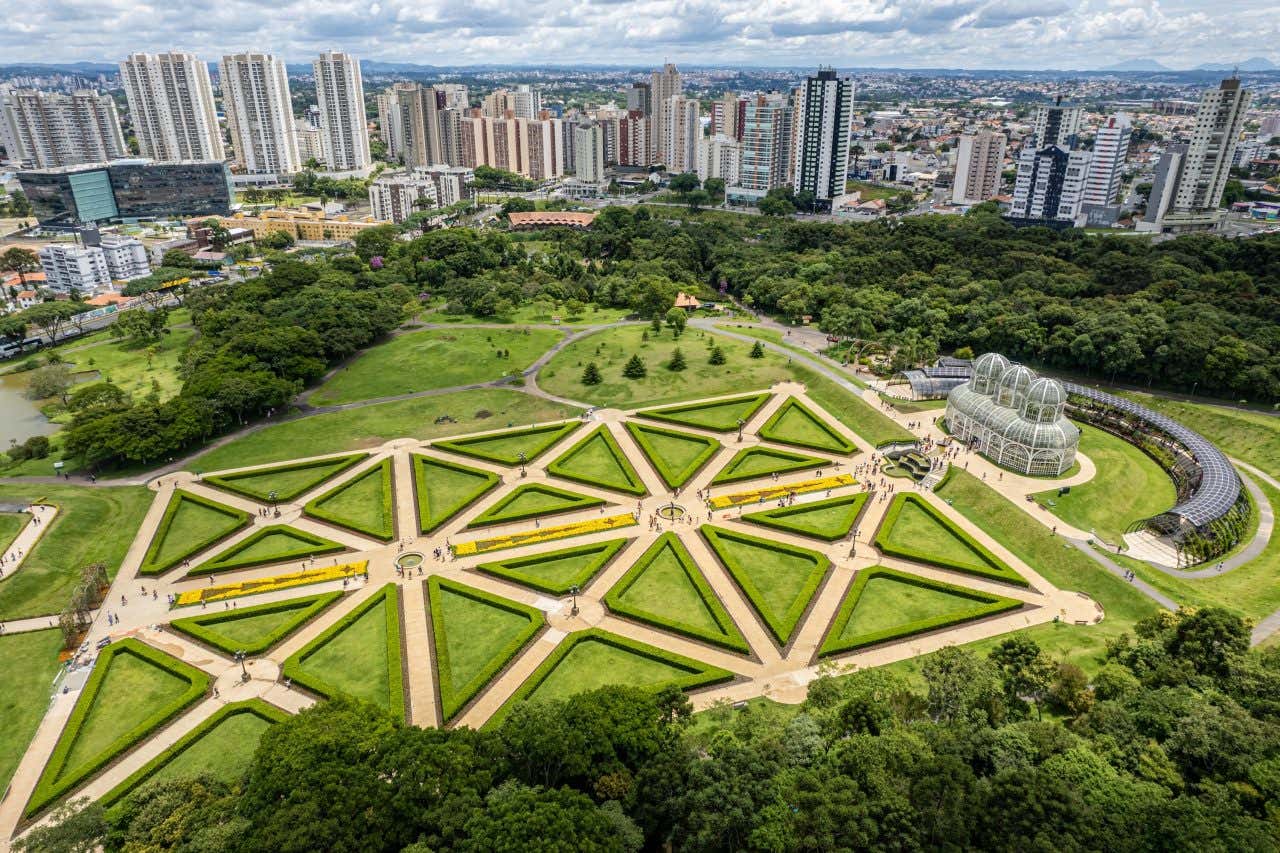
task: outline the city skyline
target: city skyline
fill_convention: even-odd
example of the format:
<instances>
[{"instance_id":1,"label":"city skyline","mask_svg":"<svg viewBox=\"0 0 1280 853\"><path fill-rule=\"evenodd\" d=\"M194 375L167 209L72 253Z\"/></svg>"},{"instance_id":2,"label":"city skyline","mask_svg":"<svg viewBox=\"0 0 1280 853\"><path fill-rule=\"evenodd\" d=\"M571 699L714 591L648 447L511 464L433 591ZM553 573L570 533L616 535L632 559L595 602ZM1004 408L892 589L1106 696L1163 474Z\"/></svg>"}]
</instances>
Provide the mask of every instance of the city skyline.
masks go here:
<instances>
[{"instance_id":1,"label":"city skyline","mask_svg":"<svg viewBox=\"0 0 1280 853\"><path fill-rule=\"evenodd\" d=\"M368 60L433 65L484 65L501 56L505 64L594 63L606 56L611 63L659 64L663 62L787 67L811 64L814 57L838 67L1017 69L1097 69L1139 60L1153 60L1175 69L1277 56L1265 47L1280 40L1280 24L1264 0L1245 0L1231 5L1230 14L1204 0L1094 0L1073 4L1060 0L866 0L854 3L797 5L780 0L714 0L677 4L663 0L583 0L570 4L411 4L404 0L380 0L364 8L340 8L307 0L270 4L255 0L231 0L194 19L179 8L112 0L90 6L85 0L63 0L32 8L0 35L0 53L11 62L118 61L131 53L190 50L209 61L252 45L293 63L307 60L322 50L339 49Z\"/></svg>"}]
</instances>

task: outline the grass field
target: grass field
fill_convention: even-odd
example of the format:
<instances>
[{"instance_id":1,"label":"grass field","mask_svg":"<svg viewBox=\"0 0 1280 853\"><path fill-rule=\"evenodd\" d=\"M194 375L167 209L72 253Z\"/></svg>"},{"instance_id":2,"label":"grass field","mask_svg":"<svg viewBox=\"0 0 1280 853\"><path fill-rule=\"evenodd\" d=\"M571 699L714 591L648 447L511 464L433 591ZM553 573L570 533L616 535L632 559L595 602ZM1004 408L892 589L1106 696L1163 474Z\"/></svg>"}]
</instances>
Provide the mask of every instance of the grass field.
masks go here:
<instances>
[{"instance_id":1,"label":"grass field","mask_svg":"<svg viewBox=\"0 0 1280 853\"><path fill-rule=\"evenodd\" d=\"M68 754L64 767L64 775L75 771L110 747L119 736L141 720L151 716L180 697L189 687L188 682L179 676L133 654L118 654L111 658L109 669L95 700Z\"/></svg>"},{"instance_id":2,"label":"grass field","mask_svg":"<svg viewBox=\"0 0 1280 853\"><path fill-rule=\"evenodd\" d=\"M867 493L860 492L807 503L750 513L743 516L743 520L763 526L814 537L828 541L840 540L849 533L868 497Z\"/></svg>"},{"instance_id":3,"label":"grass field","mask_svg":"<svg viewBox=\"0 0 1280 853\"><path fill-rule=\"evenodd\" d=\"M495 561L476 565L478 571L517 582L554 595L567 595L572 586L584 587L626 544L628 540L611 540L506 560Z\"/></svg>"},{"instance_id":4,"label":"grass field","mask_svg":"<svg viewBox=\"0 0 1280 853\"><path fill-rule=\"evenodd\" d=\"M187 468L202 471L219 470L281 461L301 457L376 447L391 439L403 437L428 439L498 428L509 424L518 425L557 420L578 415L579 409L511 390L487 389L385 403L304 418L266 427L214 449L193 461ZM452 417L458 422L435 424L433 419L444 414Z\"/></svg>"},{"instance_id":5,"label":"grass field","mask_svg":"<svg viewBox=\"0 0 1280 853\"><path fill-rule=\"evenodd\" d=\"M535 483L529 483L520 486L476 517L468 524L468 528L490 525L596 507L606 502L601 499L564 490L552 486Z\"/></svg>"},{"instance_id":6,"label":"grass field","mask_svg":"<svg viewBox=\"0 0 1280 853\"><path fill-rule=\"evenodd\" d=\"M66 606L83 567L97 561L105 562L112 576L123 559L154 497L151 491L142 486L85 488L72 486L0 484L0 501L31 503L39 499L58 504L60 512L16 573L8 573L0 582L0 621L58 613Z\"/></svg>"},{"instance_id":7,"label":"grass field","mask_svg":"<svg viewBox=\"0 0 1280 853\"><path fill-rule=\"evenodd\" d=\"M639 654L616 645L589 638L575 644L554 667L548 675L528 696L529 701L562 700L575 694L614 684L643 688L660 686L687 677L690 671L653 657Z\"/></svg>"},{"instance_id":8,"label":"grass field","mask_svg":"<svg viewBox=\"0 0 1280 853\"><path fill-rule=\"evenodd\" d=\"M1125 392L1121 395L1173 418L1207 438L1228 454L1251 463L1275 478L1280 479L1280 418L1258 412L1187 402L1135 392Z\"/></svg>"},{"instance_id":9,"label":"grass field","mask_svg":"<svg viewBox=\"0 0 1280 853\"><path fill-rule=\"evenodd\" d=\"M571 480L639 496L647 494L644 483L606 425L602 425L548 466L548 473Z\"/></svg>"},{"instance_id":10,"label":"grass field","mask_svg":"<svg viewBox=\"0 0 1280 853\"><path fill-rule=\"evenodd\" d=\"M329 478L363 461L367 456L363 454L352 454L339 457L305 463L294 463L220 476L205 476L203 482L264 502L274 499L281 502L287 502L313 489Z\"/></svg>"},{"instance_id":11,"label":"grass field","mask_svg":"<svg viewBox=\"0 0 1280 853\"><path fill-rule=\"evenodd\" d=\"M413 461L417 507L420 531L428 534L498 484L498 477L492 473L423 456L413 455Z\"/></svg>"},{"instance_id":12,"label":"grass field","mask_svg":"<svg viewBox=\"0 0 1280 853\"><path fill-rule=\"evenodd\" d=\"M65 354L74 372L95 371L99 374L97 381L109 381L135 398L145 397L157 388L162 401L177 394L183 381L179 371L180 358L195 335L194 328L174 328L170 324L169 331L154 347L130 348L119 342L109 340Z\"/></svg>"},{"instance_id":13,"label":"grass field","mask_svg":"<svg viewBox=\"0 0 1280 853\"><path fill-rule=\"evenodd\" d=\"M1096 531L1096 535L1113 545L1122 541L1122 535L1130 523L1155 515L1170 508L1176 502L1176 493L1171 479L1152 458L1128 442L1088 424L1078 424L1082 431L1080 450L1094 462L1097 474L1091 481L1073 487L1068 495L1059 497L1055 489L1038 493L1035 498L1042 505L1056 504L1049 511L1070 525L1084 531Z\"/></svg>"},{"instance_id":14,"label":"grass field","mask_svg":"<svg viewBox=\"0 0 1280 853\"><path fill-rule=\"evenodd\" d=\"M610 329L579 339L556 354L539 373L537 382L542 389L556 395L597 405L628 408L740 393L744 390L766 388L791 376L784 356L768 351L761 360L748 357L752 345L690 328L676 341L668 329L656 336L647 326L632 325ZM647 366L647 376L642 379L628 379L622 376L623 367L633 354L638 354ZM599 385L589 386L581 384L583 369L589 361L597 364L603 380ZM665 367L677 345L686 357L687 368L676 373ZM708 363L709 344L720 345L728 362L718 367ZM650 340L641 340L646 333Z\"/></svg>"},{"instance_id":15,"label":"grass field","mask_svg":"<svg viewBox=\"0 0 1280 853\"><path fill-rule=\"evenodd\" d=\"M798 379L805 383L808 397L872 446L878 446L896 441L911 441L915 438L911 433L858 396L816 373L805 368L797 366L793 369Z\"/></svg>"},{"instance_id":16,"label":"grass field","mask_svg":"<svg viewBox=\"0 0 1280 853\"><path fill-rule=\"evenodd\" d=\"M946 592L905 583L886 577L877 577L868 582L840 636L844 640L959 611L973 608L973 601Z\"/></svg>"},{"instance_id":17,"label":"grass field","mask_svg":"<svg viewBox=\"0 0 1280 853\"><path fill-rule=\"evenodd\" d=\"M0 790L5 790L49 705L53 678L59 667L57 656L62 646L62 634L57 629L0 636L0 710L0 718L5 722L0 727Z\"/></svg>"},{"instance_id":18,"label":"grass field","mask_svg":"<svg viewBox=\"0 0 1280 853\"><path fill-rule=\"evenodd\" d=\"M373 606L351 624L301 660L301 669L343 692L387 710L390 673L387 644L387 619L384 605Z\"/></svg>"},{"instance_id":19,"label":"grass field","mask_svg":"<svg viewBox=\"0 0 1280 853\"><path fill-rule=\"evenodd\" d=\"M927 400L913 401L901 400L881 394L880 399L888 403L896 410L905 414L913 414L944 410L946 406L946 400Z\"/></svg>"},{"instance_id":20,"label":"grass field","mask_svg":"<svg viewBox=\"0 0 1280 853\"><path fill-rule=\"evenodd\" d=\"M857 192L861 194L861 200L865 202L878 199L890 200L905 192L910 193L910 188L884 187L857 180L846 180L846 193Z\"/></svg>"},{"instance_id":21,"label":"grass field","mask_svg":"<svg viewBox=\"0 0 1280 853\"><path fill-rule=\"evenodd\" d=\"M525 329L458 328L454 329L429 329L401 334L367 351L342 368L312 395L310 402L316 405L329 405L448 387L488 382L525 369L563 337L561 333L548 329ZM510 352L509 356L498 357L498 351Z\"/></svg>"},{"instance_id":22,"label":"grass field","mask_svg":"<svg viewBox=\"0 0 1280 853\"><path fill-rule=\"evenodd\" d=\"M781 474L810 469L818 469L831 464L825 459L763 447L751 447L739 451L712 480L711 484L724 484L763 477L775 473Z\"/></svg>"},{"instance_id":23,"label":"grass field","mask_svg":"<svg viewBox=\"0 0 1280 853\"><path fill-rule=\"evenodd\" d=\"M227 782L235 782L245 774L250 766L259 740L272 723L252 713L239 713L226 718L200 737L154 774L148 781L161 783L184 777L208 775Z\"/></svg>"},{"instance_id":24,"label":"grass field","mask_svg":"<svg viewBox=\"0 0 1280 853\"><path fill-rule=\"evenodd\" d=\"M516 307L510 314L501 317L446 314L438 311L427 314L423 318L426 322L456 324L461 327L476 324L508 323L513 324L554 324L554 317L559 317L561 326L581 326L620 322L634 313L629 309L597 306L589 303L579 316L571 316L563 306L555 307L549 312L535 302L529 302ZM521 245L529 246L527 242Z\"/></svg>"},{"instance_id":25,"label":"grass field","mask_svg":"<svg viewBox=\"0 0 1280 853\"><path fill-rule=\"evenodd\" d=\"M8 512L0 512L0 554L4 553L20 532L24 529L31 519L30 514L23 512L12 513Z\"/></svg>"}]
</instances>

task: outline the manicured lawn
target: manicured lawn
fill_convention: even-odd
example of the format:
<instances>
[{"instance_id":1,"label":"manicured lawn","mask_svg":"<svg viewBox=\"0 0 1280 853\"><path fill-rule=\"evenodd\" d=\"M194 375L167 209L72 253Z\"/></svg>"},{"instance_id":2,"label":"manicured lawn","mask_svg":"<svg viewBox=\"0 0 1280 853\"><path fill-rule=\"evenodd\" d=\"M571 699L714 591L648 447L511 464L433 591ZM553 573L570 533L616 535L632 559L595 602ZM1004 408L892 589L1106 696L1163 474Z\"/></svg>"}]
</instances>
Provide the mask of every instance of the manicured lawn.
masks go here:
<instances>
[{"instance_id":1,"label":"manicured lawn","mask_svg":"<svg viewBox=\"0 0 1280 853\"><path fill-rule=\"evenodd\" d=\"M706 403L666 407L637 413L640 417L669 423L722 432L729 432L739 430L739 423L747 421L773 396L768 392Z\"/></svg>"},{"instance_id":2,"label":"manicured lawn","mask_svg":"<svg viewBox=\"0 0 1280 853\"><path fill-rule=\"evenodd\" d=\"M0 621L58 613L66 606L83 566L102 560L113 575L123 559L155 495L143 486L90 488L73 486L0 484L0 501L28 503L41 499L59 505L60 512L16 573L7 572L0 582Z\"/></svg>"},{"instance_id":3,"label":"manicured lawn","mask_svg":"<svg viewBox=\"0 0 1280 853\"><path fill-rule=\"evenodd\" d=\"M200 775L209 775L227 782L235 782L243 776L251 765L255 750L262 735L273 723L252 713L239 713L226 718L196 740L186 749L156 772L147 782L163 782Z\"/></svg>"},{"instance_id":4,"label":"manicured lawn","mask_svg":"<svg viewBox=\"0 0 1280 853\"><path fill-rule=\"evenodd\" d=\"M561 305L549 312L540 308L537 303L529 302L516 307L510 314L502 317L445 314L440 312L435 312L422 316L425 322L456 324L463 327L473 324L509 323L516 324L553 324L553 318L559 315L562 326L579 326L612 323L624 320L633 313L631 309L604 307L589 303L580 316L571 316ZM530 244L538 241L529 241L521 244L530 252Z\"/></svg>"},{"instance_id":5,"label":"manicured lawn","mask_svg":"<svg viewBox=\"0 0 1280 853\"><path fill-rule=\"evenodd\" d=\"M326 685L357 698L370 702L384 709L388 708L390 665L387 640L387 615L384 604L370 607L352 623L321 644L298 658L302 673L315 676Z\"/></svg>"},{"instance_id":6,"label":"manicured lawn","mask_svg":"<svg viewBox=\"0 0 1280 853\"><path fill-rule=\"evenodd\" d=\"M59 668L57 657L63 643L60 630L46 630L0 636L0 718L5 722L0 727L0 791L6 788L48 707L52 691L52 680Z\"/></svg>"},{"instance_id":7,"label":"manicured lawn","mask_svg":"<svg viewBox=\"0 0 1280 853\"><path fill-rule=\"evenodd\" d=\"M669 488L678 488L695 475L698 471L721 447L718 441L704 436L628 421L625 427Z\"/></svg>"},{"instance_id":8,"label":"manicured lawn","mask_svg":"<svg viewBox=\"0 0 1280 853\"><path fill-rule=\"evenodd\" d=\"M716 554L762 618L778 642L783 645L787 643L829 566L827 558L818 552L794 547L704 524L700 530L712 550Z\"/></svg>"},{"instance_id":9,"label":"manicured lawn","mask_svg":"<svg viewBox=\"0 0 1280 853\"><path fill-rule=\"evenodd\" d=\"M537 483L528 483L518 487L469 523L468 528L492 525L596 507L605 504L604 500Z\"/></svg>"},{"instance_id":10,"label":"manicured lawn","mask_svg":"<svg viewBox=\"0 0 1280 853\"><path fill-rule=\"evenodd\" d=\"M567 479L638 496L646 495L647 491L640 477L623 452L606 425L601 425L548 467L548 473Z\"/></svg>"},{"instance_id":11,"label":"manicured lawn","mask_svg":"<svg viewBox=\"0 0 1280 853\"><path fill-rule=\"evenodd\" d=\"M894 409L905 414L913 414L938 411L945 409L946 405L946 400L926 400L914 401L900 400L890 396L880 395L881 399L889 403Z\"/></svg>"},{"instance_id":12,"label":"manicured lawn","mask_svg":"<svg viewBox=\"0 0 1280 853\"><path fill-rule=\"evenodd\" d=\"M840 636L845 640L864 634L895 628L907 623L935 617L970 608L970 601L942 591L904 583L888 578L875 578L868 583Z\"/></svg>"},{"instance_id":13,"label":"manicured lawn","mask_svg":"<svg viewBox=\"0 0 1280 853\"><path fill-rule=\"evenodd\" d=\"M1059 497L1055 489L1038 493L1035 499L1068 524L1087 532L1093 531L1105 541L1113 545L1121 542L1124 531L1132 522L1156 515L1170 508L1176 501L1176 493L1171 479L1152 458L1136 447L1109 433L1087 424L1078 424L1082 431L1080 450L1094 462L1097 472L1091 481L1072 487L1069 494Z\"/></svg>"},{"instance_id":14,"label":"manicured lawn","mask_svg":"<svg viewBox=\"0 0 1280 853\"><path fill-rule=\"evenodd\" d=\"M192 569L189 574L204 574L305 558L311 556L338 552L345 549L342 544L284 525L271 525L259 529L247 538L223 551L208 561Z\"/></svg>"},{"instance_id":15,"label":"manicured lawn","mask_svg":"<svg viewBox=\"0 0 1280 853\"><path fill-rule=\"evenodd\" d=\"M62 777L74 771L109 748L118 737L136 723L176 700L189 688L188 682L173 673L132 654L118 654L110 659L109 668L95 701L69 752Z\"/></svg>"},{"instance_id":16,"label":"manicured lawn","mask_svg":"<svg viewBox=\"0 0 1280 853\"><path fill-rule=\"evenodd\" d=\"M805 382L807 394L812 400L871 445L879 446L896 441L911 441L915 438L911 433L858 396L814 372L799 366L794 366L793 371L799 380Z\"/></svg>"},{"instance_id":17,"label":"manicured lawn","mask_svg":"<svg viewBox=\"0 0 1280 853\"><path fill-rule=\"evenodd\" d=\"M498 485L498 476L489 472L423 456L413 455L415 486L420 532L430 533L487 492Z\"/></svg>"},{"instance_id":18,"label":"manicured lawn","mask_svg":"<svg viewBox=\"0 0 1280 853\"><path fill-rule=\"evenodd\" d=\"M430 329L400 334L360 355L314 392L310 400L314 405L328 405L490 381L524 370L564 336L551 329L494 329L454 328L450 329ZM511 353L500 357L499 351Z\"/></svg>"},{"instance_id":19,"label":"manicured lawn","mask_svg":"<svg viewBox=\"0 0 1280 853\"><path fill-rule=\"evenodd\" d=\"M794 398L785 402L759 430L760 437L780 443L841 454L850 454L857 450L855 446L814 412Z\"/></svg>"},{"instance_id":20,"label":"manicured lawn","mask_svg":"<svg viewBox=\"0 0 1280 853\"><path fill-rule=\"evenodd\" d=\"M202 471L219 470L282 461L301 457L376 447L393 438L431 439L480 431L507 425L551 421L578 415L578 409L512 390L487 389L385 403L303 418L266 427L213 450L193 461L187 468ZM433 423L436 418L445 415L453 417L457 423Z\"/></svg>"},{"instance_id":21,"label":"manicured lawn","mask_svg":"<svg viewBox=\"0 0 1280 853\"><path fill-rule=\"evenodd\" d=\"M452 718L532 637L544 622L542 613L534 608L484 593L459 584L432 578L430 590L433 634L435 642L442 708L446 719Z\"/></svg>"},{"instance_id":22,"label":"manicured lawn","mask_svg":"<svg viewBox=\"0 0 1280 853\"><path fill-rule=\"evenodd\" d=\"M611 610L649 624L746 653L749 648L729 615L678 538L672 533L665 533L641 556L606 597L605 602Z\"/></svg>"},{"instance_id":23,"label":"manicured lawn","mask_svg":"<svg viewBox=\"0 0 1280 853\"><path fill-rule=\"evenodd\" d=\"M1131 629L1136 621L1155 612L1158 606L1129 584L1112 574L1029 516L1009 505L1007 500L966 472L956 470L938 490L939 495L952 501L952 506L1058 588L1085 592L1104 607L1105 617L1100 624L1085 626L1062 623L1039 625L1025 631L1054 659L1065 659L1093 673L1102 665L1106 642ZM893 666L906 674L918 676L921 657ZM965 646L984 654L1000 642L999 637Z\"/></svg>"},{"instance_id":24,"label":"manicured lawn","mask_svg":"<svg viewBox=\"0 0 1280 853\"><path fill-rule=\"evenodd\" d=\"M478 571L509 580L555 595L566 595L575 584L581 589L627 544L628 540L619 539L506 560L483 563L475 567Z\"/></svg>"},{"instance_id":25,"label":"manicured lawn","mask_svg":"<svg viewBox=\"0 0 1280 853\"><path fill-rule=\"evenodd\" d=\"M739 451L712 480L712 484L723 484L764 477L775 473L780 474L809 469L817 469L834 464L825 459L763 447L751 447Z\"/></svg>"},{"instance_id":26,"label":"manicured lawn","mask_svg":"<svg viewBox=\"0 0 1280 853\"><path fill-rule=\"evenodd\" d=\"M743 516L743 520L763 526L829 541L839 540L848 534L867 500L867 493L861 492L808 503L750 513Z\"/></svg>"},{"instance_id":27,"label":"manicured lawn","mask_svg":"<svg viewBox=\"0 0 1280 853\"><path fill-rule=\"evenodd\" d=\"M160 574L248 525L248 515L243 511L191 493L175 490L171 495L163 517L148 548L139 571L145 575Z\"/></svg>"},{"instance_id":28,"label":"manicured lawn","mask_svg":"<svg viewBox=\"0 0 1280 853\"><path fill-rule=\"evenodd\" d=\"M435 442L434 447L503 465L515 466L520 464L522 453L524 462L532 462L554 445L575 431L580 425L576 421L504 431L482 436Z\"/></svg>"},{"instance_id":29,"label":"manicured lawn","mask_svg":"<svg viewBox=\"0 0 1280 853\"><path fill-rule=\"evenodd\" d=\"M279 502L287 502L313 489L326 480L350 468L367 458L367 454L352 454L339 457L275 466L225 475L204 476L202 482L264 502L274 499Z\"/></svg>"},{"instance_id":30,"label":"manicured lawn","mask_svg":"<svg viewBox=\"0 0 1280 853\"><path fill-rule=\"evenodd\" d=\"M1010 567L963 531L938 510L917 495L906 493L896 496L875 537L875 544L881 551L899 558L918 561L962 572L1024 585L1026 581Z\"/></svg>"},{"instance_id":31,"label":"manicured lawn","mask_svg":"<svg viewBox=\"0 0 1280 853\"><path fill-rule=\"evenodd\" d=\"M0 512L0 554L4 553L20 532L27 526L31 518L30 514L23 512L14 513L6 512Z\"/></svg>"},{"instance_id":32,"label":"manicured lawn","mask_svg":"<svg viewBox=\"0 0 1280 853\"><path fill-rule=\"evenodd\" d=\"M1206 404L1194 403L1136 392L1122 392L1124 396L1173 418L1213 442L1226 453L1255 465L1273 477L1280 479L1280 420L1275 416L1253 411L1233 409Z\"/></svg>"},{"instance_id":33,"label":"manicured lawn","mask_svg":"<svg viewBox=\"0 0 1280 853\"><path fill-rule=\"evenodd\" d=\"M561 351L538 373L537 382L542 389L556 395L597 405L626 408L741 393L745 390L766 388L791 376L785 357L768 351L762 359L749 358L751 344L691 328L676 341L667 329L657 336L643 324L605 330L574 342ZM638 354L648 367L647 377L635 380L622 377L622 368L633 354ZM603 380L599 385L589 386L581 384L582 370L588 362L596 362ZM676 373L664 367L676 346L682 348L688 367ZM726 364L717 366L708 364L709 342L720 346L726 355ZM647 330L650 340L641 340Z\"/></svg>"},{"instance_id":34,"label":"manicured lawn","mask_svg":"<svg viewBox=\"0 0 1280 853\"><path fill-rule=\"evenodd\" d=\"M392 487L392 460L387 458L364 473L320 496L306 505L305 512L314 517L386 541L395 537L394 497Z\"/></svg>"},{"instance_id":35,"label":"manicured lawn","mask_svg":"<svg viewBox=\"0 0 1280 853\"><path fill-rule=\"evenodd\" d=\"M229 655L243 650L250 654L258 654L276 645L342 597L341 592L332 592L226 611L208 613L174 620L170 624L171 629L188 635Z\"/></svg>"}]
</instances>

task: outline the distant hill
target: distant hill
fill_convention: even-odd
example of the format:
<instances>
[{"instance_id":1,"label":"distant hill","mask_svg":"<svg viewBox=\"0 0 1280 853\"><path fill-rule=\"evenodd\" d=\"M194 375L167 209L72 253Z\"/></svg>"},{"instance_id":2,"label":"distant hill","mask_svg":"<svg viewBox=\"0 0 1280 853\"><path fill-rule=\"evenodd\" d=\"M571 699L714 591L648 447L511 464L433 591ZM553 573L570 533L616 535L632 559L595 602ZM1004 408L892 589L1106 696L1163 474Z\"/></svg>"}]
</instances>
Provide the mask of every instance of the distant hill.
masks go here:
<instances>
[{"instance_id":1,"label":"distant hill","mask_svg":"<svg viewBox=\"0 0 1280 853\"><path fill-rule=\"evenodd\" d=\"M1158 61L1148 58L1137 58L1110 65L1099 70L1106 71L1147 71L1158 72L1172 70Z\"/></svg>"},{"instance_id":2,"label":"distant hill","mask_svg":"<svg viewBox=\"0 0 1280 853\"><path fill-rule=\"evenodd\" d=\"M1237 68L1241 71L1264 71L1279 70L1280 66L1270 60L1263 57L1253 57L1237 63L1207 63L1196 66L1194 70L1213 71L1231 71Z\"/></svg>"}]
</instances>

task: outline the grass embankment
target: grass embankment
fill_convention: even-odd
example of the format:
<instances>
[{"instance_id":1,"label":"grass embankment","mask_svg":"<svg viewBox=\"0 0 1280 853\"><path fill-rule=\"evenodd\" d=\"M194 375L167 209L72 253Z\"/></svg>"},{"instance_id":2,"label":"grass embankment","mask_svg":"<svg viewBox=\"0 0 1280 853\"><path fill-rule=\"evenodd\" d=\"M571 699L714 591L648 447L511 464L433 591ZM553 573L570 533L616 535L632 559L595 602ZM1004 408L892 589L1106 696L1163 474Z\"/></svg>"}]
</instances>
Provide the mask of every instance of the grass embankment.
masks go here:
<instances>
[{"instance_id":1,"label":"grass embankment","mask_svg":"<svg viewBox=\"0 0 1280 853\"><path fill-rule=\"evenodd\" d=\"M53 678L59 667L57 656L62 646L62 634L57 629L0 636L0 716L4 723L0 728L0 791L5 790L49 705Z\"/></svg>"}]
</instances>

